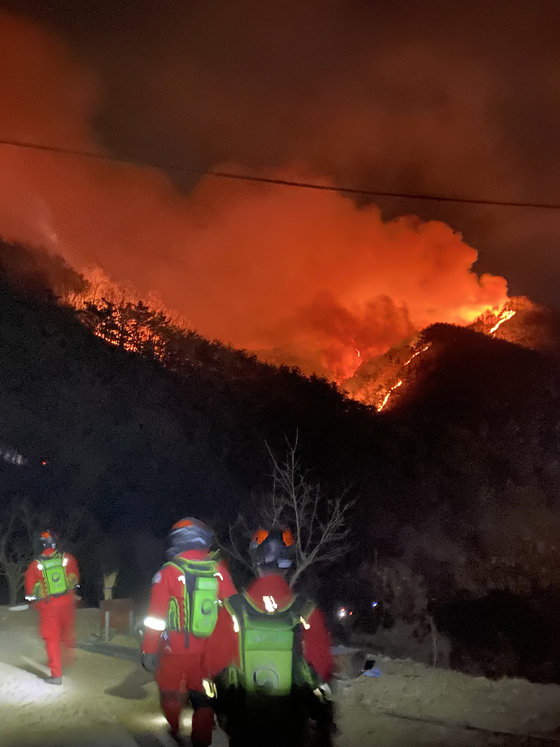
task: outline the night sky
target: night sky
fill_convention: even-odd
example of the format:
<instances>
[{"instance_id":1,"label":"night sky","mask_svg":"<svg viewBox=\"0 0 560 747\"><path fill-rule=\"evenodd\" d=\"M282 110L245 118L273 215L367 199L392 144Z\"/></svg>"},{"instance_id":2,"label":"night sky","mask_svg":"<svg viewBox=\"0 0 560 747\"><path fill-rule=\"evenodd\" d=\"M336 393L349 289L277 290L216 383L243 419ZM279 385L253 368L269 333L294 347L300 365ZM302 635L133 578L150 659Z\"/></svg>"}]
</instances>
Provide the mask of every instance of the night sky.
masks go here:
<instances>
[{"instance_id":1,"label":"night sky","mask_svg":"<svg viewBox=\"0 0 560 747\"><path fill-rule=\"evenodd\" d=\"M505 277L511 295L523 294L558 308L560 211L467 205L384 198L356 206L350 198L228 184L194 175L187 170L219 168L371 189L530 202L560 202L557 178L560 155L560 54L558 46L560 11L556 2L360 2L355 0L292 2L190 2L186 0L81 2L0 2L0 95L5 105L0 137L111 153L135 161L187 167L185 172L86 164L0 148L0 232L56 250L77 266L100 265L112 278L158 294L204 332L253 349L279 347L299 335L300 349L316 338L320 359L340 371L353 343L373 355L429 321L466 321L478 306L502 303L506 286L498 276L478 282L469 267L478 252L475 272ZM365 215L375 223L376 260L365 259ZM408 214L448 224L423 224L415 218L386 230L381 221ZM285 215L300 217L297 234L282 234ZM257 286L254 305L235 311ZM429 234L411 248L406 235ZM315 250L307 256L305 249L318 234ZM386 256L398 256L398 263L387 265Z\"/></svg>"}]
</instances>

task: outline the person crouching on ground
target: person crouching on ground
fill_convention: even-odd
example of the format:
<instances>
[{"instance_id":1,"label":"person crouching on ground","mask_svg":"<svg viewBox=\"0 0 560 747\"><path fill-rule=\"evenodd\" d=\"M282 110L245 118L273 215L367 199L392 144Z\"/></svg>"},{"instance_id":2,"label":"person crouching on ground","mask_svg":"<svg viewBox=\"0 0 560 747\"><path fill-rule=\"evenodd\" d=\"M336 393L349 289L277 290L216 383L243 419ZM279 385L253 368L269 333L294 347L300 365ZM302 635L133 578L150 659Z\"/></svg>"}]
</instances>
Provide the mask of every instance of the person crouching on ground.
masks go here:
<instances>
[{"instance_id":1,"label":"person crouching on ground","mask_svg":"<svg viewBox=\"0 0 560 747\"><path fill-rule=\"evenodd\" d=\"M203 661L205 653L213 645L213 634L218 614L219 601L235 593L235 588L225 564L210 549L214 541L213 531L201 521L188 516L174 524L169 535L168 560L154 576L148 613L144 623L145 630L142 648L142 663L145 669L155 674L155 679L159 688L161 708L168 723L171 736L178 739L181 712L189 699L194 710L191 737L193 747L205 747L211 744L214 721L213 702L204 689L206 676Z\"/></svg>"},{"instance_id":2,"label":"person crouching on ground","mask_svg":"<svg viewBox=\"0 0 560 747\"><path fill-rule=\"evenodd\" d=\"M33 560L26 571L24 580L26 599L33 603L39 614L40 626L40 633L45 642L48 661L51 674L46 681L54 685L62 685L62 663L71 664L75 642L75 629L76 590L79 583L79 571L77 562L72 554L58 550L58 539L55 533L50 530L44 530L40 536L42 551L39 557Z\"/></svg>"}]
</instances>

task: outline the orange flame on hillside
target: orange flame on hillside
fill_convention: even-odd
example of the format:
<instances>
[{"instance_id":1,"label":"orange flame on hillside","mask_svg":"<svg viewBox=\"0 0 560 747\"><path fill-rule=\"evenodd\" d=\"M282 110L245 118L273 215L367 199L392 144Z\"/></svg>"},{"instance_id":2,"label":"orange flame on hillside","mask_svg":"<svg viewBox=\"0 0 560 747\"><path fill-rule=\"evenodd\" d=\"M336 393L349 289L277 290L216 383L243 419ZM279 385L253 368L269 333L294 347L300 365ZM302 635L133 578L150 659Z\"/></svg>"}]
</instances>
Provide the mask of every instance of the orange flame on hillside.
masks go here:
<instances>
[{"instance_id":1,"label":"orange flame on hillside","mask_svg":"<svg viewBox=\"0 0 560 747\"><path fill-rule=\"evenodd\" d=\"M381 403L377 409L378 412L381 412L385 407L390 397L395 390L402 386L404 380L399 379L390 389L385 396Z\"/></svg>"},{"instance_id":2,"label":"orange flame on hillside","mask_svg":"<svg viewBox=\"0 0 560 747\"><path fill-rule=\"evenodd\" d=\"M403 375L404 370L419 356L431 347L431 342L424 346L413 353L403 364L397 375L397 381L392 385L386 391L379 403L375 405L378 412L383 411L387 406L393 393L405 383L405 379ZM494 322L491 327L481 330L490 336L494 337L498 329L516 315L516 310L508 307L507 302L499 311L497 310L493 313ZM355 393L355 397L360 400L363 399L359 393ZM484 326L489 325L487 321ZM481 322L485 315L482 316Z\"/></svg>"},{"instance_id":3,"label":"orange flame on hillside","mask_svg":"<svg viewBox=\"0 0 560 747\"><path fill-rule=\"evenodd\" d=\"M408 216L385 220L376 205L357 205L336 192L310 191L203 178L185 195L159 170L103 160L84 159L4 146L0 150L0 234L62 255L79 272L100 266L111 281L136 288L134 297L146 299L155 288L165 306L188 319L188 327L208 337L254 352L269 362L297 365L307 374L318 373L342 384L359 366L435 322L468 324L484 310L504 305L508 295L505 278L472 271L478 253L444 222ZM0 93L3 105L2 136L56 144L91 152L103 152L93 125L103 96L91 74L60 39L17 18L0 14L0 43L6 63L0 68ZM324 177L299 164L278 169L276 176L299 177L326 185Z\"/></svg>"},{"instance_id":4,"label":"orange flame on hillside","mask_svg":"<svg viewBox=\"0 0 560 747\"><path fill-rule=\"evenodd\" d=\"M411 356L407 359L403 365L405 367L407 366L418 356L429 349L431 345L429 342L428 344L424 346L424 347L417 351Z\"/></svg>"},{"instance_id":5,"label":"orange flame on hillside","mask_svg":"<svg viewBox=\"0 0 560 747\"><path fill-rule=\"evenodd\" d=\"M516 315L516 310L509 310L505 310L501 312L499 316L497 321L490 330L489 334L493 335L499 328L503 324Z\"/></svg>"},{"instance_id":6,"label":"orange flame on hillside","mask_svg":"<svg viewBox=\"0 0 560 747\"><path fill-rule=\"evenodd\" d=\"M376 406L377 411L380 412L386 407L393 393L404 384L404 380L400 377L396 383L391 386L384 396L379 405ZM431 347L431 343L429 343L416 351L403 363L402 368L403 369L409 366L411 362Z\"/></svg>"}]
</instances>

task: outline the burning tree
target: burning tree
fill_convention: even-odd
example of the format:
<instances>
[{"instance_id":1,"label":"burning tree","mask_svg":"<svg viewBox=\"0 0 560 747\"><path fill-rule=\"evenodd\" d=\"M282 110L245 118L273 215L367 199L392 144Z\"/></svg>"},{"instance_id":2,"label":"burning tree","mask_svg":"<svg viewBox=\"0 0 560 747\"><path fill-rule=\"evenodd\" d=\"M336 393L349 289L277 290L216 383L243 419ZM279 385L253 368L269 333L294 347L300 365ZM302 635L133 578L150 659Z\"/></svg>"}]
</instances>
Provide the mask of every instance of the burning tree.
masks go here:
<instances>
[{"instance_id":1,"label":"burning tree","mask_svg":"<svg viewBox=\"0 0 560 747\"><path fill-rule=\"evenodd\" d=\"M294 536L295 556L294 568L289 585L294 586L304 572L318 563L332 562L347 554L350 531L348 524L349 513L354 504L349 498L347 489L332 498L327 497L319 484L310 479L309 472L303 469L298 453L298 436L292 444L287 440L288 447L284 458L281 462L267 445L272 464L272 491L257 502L256 513L259 523L266 527L289 526ZM228 551L246 566L250 566L240 545L241 541L247 541L252 534L251 525L241 513L235 523L230 526Z\"/></svg>"},{"instance_id":2,"label":"burning tree","mask_svg":"<svg viewBox=\"0 0 560 747\"><path fill-rule=\"evenodd\" d=\"M119 348L159 359L165 358L167 341L172 327L170 321L162 311L155 311L140 301L133 302L122 300L119 304L102 297L101 301L86 301L83 308L79 309L80 319L99 337Z\"/></svg>"}]
</instances>

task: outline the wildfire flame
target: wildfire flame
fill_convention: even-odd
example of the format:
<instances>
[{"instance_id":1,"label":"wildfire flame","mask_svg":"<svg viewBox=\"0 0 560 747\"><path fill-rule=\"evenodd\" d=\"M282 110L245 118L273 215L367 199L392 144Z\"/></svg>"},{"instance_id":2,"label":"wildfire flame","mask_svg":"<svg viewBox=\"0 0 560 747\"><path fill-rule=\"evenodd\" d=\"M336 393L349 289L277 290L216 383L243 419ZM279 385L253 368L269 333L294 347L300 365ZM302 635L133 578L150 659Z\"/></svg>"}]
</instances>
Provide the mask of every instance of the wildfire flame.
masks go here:
<instances>
[{"instance_id":1,"label":"wildfire flame","mask_svg":"<svg viewBox=\"0 0 560 747\"><path fill-rule=\"evenodd\" d=\"M422 348L414 353L403 365L405 367L407 366L418 356L429 349L431 345L429 342L427 345L426 345Z\"/></svg>"},{"instance_id":2,"label":"wildfire flame","mask_svg":"<svg viewBox=\"0 0 560 747\"><path fill-rule=\"evenodd\" d=\"M516 311L510 309L508 310L504 310L499 314L498 321L494 325L489 331L489 334L493 335L499 328L503 324L516 315Z\"/></svg>"},{"instance_id":3,"label":"wildfire flame","mask_svg":"<svg viewBox=\"0 0 560 747\"><path fill-rule=\"evenodd\" d=\"M486 333L492 337L502 325L511 319L516 315L516 310L507 307L506 303L495 316L495 321L493 325ZM393 384L385 394L380 404L376 406L377 411L380 412L385 409L394 391L402 386L404 382L404 378L399 378L395 384ZM415 351L402 365L402 369L406 368L417 357L430 348L431 344L430 343Z\"/></svg>"},{"instance_id":4,"label":"wildfire flame","mask_svg":"<svg viewBox=\"0 0 560 747\"><path fill-rule=\"evenodd\" d=\"M387 393L382 401L382 403L378 406L377 411L380 412L384 409L390 397L395 390L402 386L404 380L399 379L390 389Z\"/></svg>"},{"instance_id":5,"label":"wildfire flame","mask_svg":"<svg viewBox=\"0 0 560 747\"><path fill-rule=\"evenodd\" d=\"M343 384L359 367L436 321L467 325L482 312L502 305L507 299L506 279L473 271L478 253L444 222L405 215L387 221L375 204L359 206L336 192L300 190L206 178L182 192L158 169L101 160L60 157L50 153L8 147L0 149L0 233L8 238L45 248L63 257L78 273L97 265L117 284L130 283L152 309L148 293L157 288L166 307L188 317L188 327L204 336L255 353L268 362L297 364L305 374L317 373ZM106 152L97 138L95 124L104 101L91 73L62 40L22 19L0 15L0 46L6 62L0 69L4 135L23 133L29 141L54 143L85 152ZM134 350L136 342L160 344L149 332L122 318L123 330L101 335L111 344ZM301 178L325 184L324 173L298 160L297 167L290 161L266 176ZM215 170L233 170L236 165L229 163Z\"/></svg>"},{"instance_id":6,"label":"wildfire flame","mask_svg":"<svg viewBox=\"0 0 560 747\"><path fill-rule=\"evenodd\" d=\"M380 404L376 408L378 412L381 412L387 405L392 394L403 385L404 381L402 378L399 378L396 383L392 385L383 398ZM409 366L411 362L431 347L431 343L429 343L417 350L403 363L402 367L403 369Z\"/></svg>"}]
</instances>

